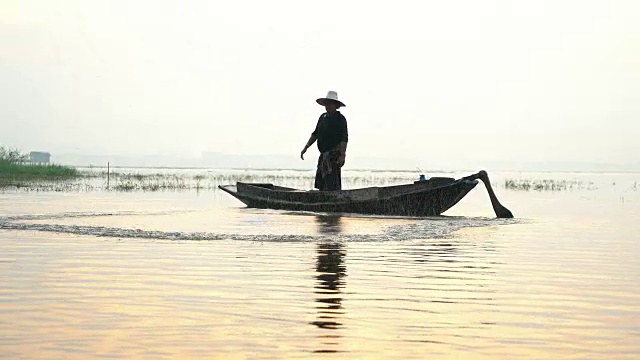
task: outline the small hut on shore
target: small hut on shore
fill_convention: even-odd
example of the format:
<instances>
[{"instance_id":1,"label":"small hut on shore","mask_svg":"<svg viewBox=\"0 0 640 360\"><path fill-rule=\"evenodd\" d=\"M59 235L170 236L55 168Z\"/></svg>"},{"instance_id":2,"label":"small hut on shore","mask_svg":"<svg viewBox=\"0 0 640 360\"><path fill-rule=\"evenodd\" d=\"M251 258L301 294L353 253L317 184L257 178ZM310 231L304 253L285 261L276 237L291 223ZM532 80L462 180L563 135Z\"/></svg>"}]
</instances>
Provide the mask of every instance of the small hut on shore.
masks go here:
<instances>
[{"instance_id":1,"label":"small hut on shore","mask_svg":"<svg viewBox=\"0 0 640 360\"><path fill-rule=\"evenodd\" d=\"M50 153L46 152L35 151L31 151L29 154L29 162L33 164L49 164L50 162Z\"/></svg>"}]
</instances>

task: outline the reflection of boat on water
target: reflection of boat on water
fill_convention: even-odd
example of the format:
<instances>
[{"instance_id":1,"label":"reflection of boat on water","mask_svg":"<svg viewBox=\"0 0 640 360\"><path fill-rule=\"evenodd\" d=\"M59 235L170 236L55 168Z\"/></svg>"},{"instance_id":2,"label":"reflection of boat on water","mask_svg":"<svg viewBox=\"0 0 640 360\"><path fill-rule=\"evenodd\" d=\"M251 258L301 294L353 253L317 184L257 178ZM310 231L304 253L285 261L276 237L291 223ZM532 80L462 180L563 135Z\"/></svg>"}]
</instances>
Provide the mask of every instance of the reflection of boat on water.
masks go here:
<instances>
[{"instance_id":1,"label":"reflection of boat on water","mask_svg":"<svg viewBox=\"0 0 640 360\"><path fill-rule=\"evenodd\" d=\"M330 215L316 215L315 217L319 227L318 229L320 233L325 234L338 234L342 232L342 219L340 215L328 214Z\"/></svg>"},{"instance_id":2,"label":"reflection of boat on water","mask_svg":"<svg viewBox=\"0 0 640 360\"><path fill-rule=\"evenodd\" d=\"M346 275L346 267L344 264L344 259L345 253L343 244L337 239L334 241L325 241L318 243L317 248L316 277L316 283L314 293L317 294L316 300L317 320L310 323L322 329L338 329L342 327L339 317L343 314L342 307L342 302L341 289L345 286L344 279ZM341 229L340 224L341 220L339 216L318 216L319 226L319 231L328 234L339 234ZM335 340L341 336L334 334L326 334L320 337L325 341L322 345L327 346L336 345ZM316 352L336 352L336 350L331 350L323 349Z\"/></svg>"}]
</instances>

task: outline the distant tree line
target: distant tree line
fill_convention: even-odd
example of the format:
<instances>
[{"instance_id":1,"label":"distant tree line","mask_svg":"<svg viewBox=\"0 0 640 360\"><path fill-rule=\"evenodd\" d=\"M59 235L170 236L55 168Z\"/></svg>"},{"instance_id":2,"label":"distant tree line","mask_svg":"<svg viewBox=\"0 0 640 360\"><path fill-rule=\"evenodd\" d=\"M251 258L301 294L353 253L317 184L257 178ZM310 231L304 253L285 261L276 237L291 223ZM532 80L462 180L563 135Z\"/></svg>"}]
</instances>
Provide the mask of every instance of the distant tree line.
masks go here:
<instances>
[{"instance_id":1,"label":"distant tree line","mask_svg":"<svg viewBox=\"0 0 640 360\"><path fill-rule=\"evenodd\" d=\"M0 145L0 162L4 163L15 164L21 164L27 162L29 159L29 155L22 152L16 149L10 149Z\"/></svg>"}]
</instances>

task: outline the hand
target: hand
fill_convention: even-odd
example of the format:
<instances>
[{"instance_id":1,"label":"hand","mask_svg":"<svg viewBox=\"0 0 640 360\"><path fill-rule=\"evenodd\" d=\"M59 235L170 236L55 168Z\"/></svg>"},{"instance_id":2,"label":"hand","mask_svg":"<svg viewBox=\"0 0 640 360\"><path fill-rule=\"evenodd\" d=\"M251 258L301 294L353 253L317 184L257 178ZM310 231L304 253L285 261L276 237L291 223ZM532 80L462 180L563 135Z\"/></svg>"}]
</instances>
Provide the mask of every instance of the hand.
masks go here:
<instances>
[{"instance_id":1,"label":"hand","mask_svg":"<svg viewBox=\"0 0 640 360\"><path fill-rule=\"evenodd\" d=\"M304 160L304 155L306 152L308 148L306 147L304 147L300 154L301 159Z\"/></svg>"},{"instance_id":2,"label":"hand","mask_svg":"<svg viewBox=\"0 0 640 360\"><path fill-rule=\"evenodd\" d=\"M343 154L338 157L337 161L336 161L338 166L341 167L345 164L345 155Z\"/></svg>"}]
</instances>

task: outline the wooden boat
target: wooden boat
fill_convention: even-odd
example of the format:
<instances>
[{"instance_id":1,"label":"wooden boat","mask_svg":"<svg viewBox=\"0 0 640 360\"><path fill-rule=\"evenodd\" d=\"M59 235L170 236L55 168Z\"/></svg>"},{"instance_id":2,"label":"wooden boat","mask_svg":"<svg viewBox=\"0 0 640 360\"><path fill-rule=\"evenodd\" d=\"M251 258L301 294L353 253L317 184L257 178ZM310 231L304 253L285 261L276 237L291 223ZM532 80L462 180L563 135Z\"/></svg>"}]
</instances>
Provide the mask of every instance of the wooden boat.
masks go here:
<instances>
[{"instance_id":1,"label":"wooden boat","mask_svg":"<svg viewBox=\"0 0 640 360\"><path fill-rule=\"evenodd\" d=\"M419 181L409 184L380 187L370 187L358 189L333 191L302 190L274 185L267 183L252 183L238 182L234 185L220 185L219 188L235 197L249 207L303 211L403 216L438 216L456 204L471 190L477 185L478 180L467 178L458 179L443 177L437 177L423 181Z\"/></svg>"},{"instance_id":2,"label":"wooden boat","mask_svg":"<svg viewBox=\"0 0 640 360\"><path fill-rule=\"evenodd\" d=\"M477 185L479 179L483 182L487 190L496 216L500 218L513 218L513 213L499 202L492 188L487 172L482 170L477 173L458 179L443 177L436 177L423 181L417 181L412 184L334 191L302 190L274 185L267 183L252 183L238 182L234 185L219 185L220 189L232 195L249 207L300 211L350 213L403 216L438 216L456 204L470 191Z\"/></svg>"}]
</instances>

